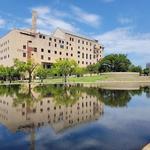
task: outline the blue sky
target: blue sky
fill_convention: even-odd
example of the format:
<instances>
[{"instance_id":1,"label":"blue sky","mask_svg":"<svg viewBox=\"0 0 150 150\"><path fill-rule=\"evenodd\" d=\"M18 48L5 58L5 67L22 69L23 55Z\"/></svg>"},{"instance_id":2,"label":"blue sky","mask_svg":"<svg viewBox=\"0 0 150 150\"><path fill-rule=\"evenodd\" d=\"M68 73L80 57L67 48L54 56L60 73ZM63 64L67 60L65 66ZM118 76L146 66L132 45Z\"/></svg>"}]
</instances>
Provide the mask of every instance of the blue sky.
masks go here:
<instances>
[{"instance_id":1,"label":"blue sky","mask_svg":"<svg viewBox=\"0 0 150 150\"><path fill-rule=\"evenodd\" d=\"M56 27L60 27L66 29L98 39L105 47L105 55L112 53L122 53L127 54L130 59L137 65L141 65L144 67L147 62L150 62L150 16L149 18L150 10L149 8L150 4L150 0L20 0L2 0L0 7L0 36L6 33L13 28L30 28L31 22L31 12L33 9L38 11L38 30L47 34L50 34Z\"/></svg>"}]
</instances>

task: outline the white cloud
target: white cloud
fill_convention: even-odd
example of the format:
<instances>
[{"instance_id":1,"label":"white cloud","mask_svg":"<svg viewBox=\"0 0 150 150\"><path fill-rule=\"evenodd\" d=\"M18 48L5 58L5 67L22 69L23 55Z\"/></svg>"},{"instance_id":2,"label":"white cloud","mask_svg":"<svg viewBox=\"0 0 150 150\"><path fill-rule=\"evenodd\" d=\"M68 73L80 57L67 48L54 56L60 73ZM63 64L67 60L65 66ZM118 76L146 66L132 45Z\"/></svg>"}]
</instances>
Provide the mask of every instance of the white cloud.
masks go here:
<instances>
[{"instance_id":1,"label":"white cloud","mask_svg":"<svg viewBox=\"0 0 150 150\"><path fill-rule=\"evenodd\" d=\"M7 23L6 22L5 20L0 18L0 28L5 27L3 26Z\"/></svg>"},{"instance_id":2,"label":"white cloud","mask_svg":"<svg viewBox=\"0 0 150 150\"><path fill-rule=\"evenodd\" d=\"M32 8L32 10L36 10L38 14L38 21L37 19L38 28L40 32L44 31L44 33L49 34L51 31L52 30L58 27L69 30L74 32L78 30L77 29L72 23L70 23L64 18L62 18L67 16L67 14L66 13L58 10L43 6L39 6L41 7L36 7ZM29 24L30 23L31 25L31 19L25 19L25 22Z\"/></svg>"},{"instance_id":3,"label":"white cloud","mask_svg":"<svg viewBox=\"0 0 150 150\"><path fill-rule=\"evenodd\" d=\"M72 8L73 12L74 13L76 17L74 18L81 22L85 23L89 25L97 27L98 26L101 24L101 18L102 20L101 16L91 13L87 12L76 6L74 6L70 7Z\"/></svg>"},{"instance_id":4,"label":"white cloud","mask_svg":"<svg viewBox=\"0 0 150 150\"><path fill-rule=\"evenodd\" d=\"M132 54L132 60L137 64L144 65L148 60L149 62L149 57L146 56L150 56L150 33L138 33L136 34L132 32L132 28L118 28L111 31L105 33L101 35L94 36L94 38L98 39L104 46L105 48L105 52L106 54L115 53L119 53Z\"/></svg>"},{"instance_id":5,"label":"white cloud","mask_svg":"<svg viewBox=\"0 0 150 150\"><path fill-rule=\"evenodd\" d=\"M119 23L125 25L123 24L128 24L132 23L132 19L131 19L127 17L119 17L118 20Z\"/></svg>"}]
</instances>

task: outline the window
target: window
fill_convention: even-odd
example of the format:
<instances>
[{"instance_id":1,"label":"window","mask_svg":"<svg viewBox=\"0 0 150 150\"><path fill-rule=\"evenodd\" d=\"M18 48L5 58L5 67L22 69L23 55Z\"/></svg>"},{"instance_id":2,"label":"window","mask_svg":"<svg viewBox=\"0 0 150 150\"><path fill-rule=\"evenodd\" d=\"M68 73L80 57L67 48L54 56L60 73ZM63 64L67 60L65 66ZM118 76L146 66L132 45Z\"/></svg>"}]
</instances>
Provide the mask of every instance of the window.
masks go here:
<instances>
[{"instance_id":1,"label":"window","mask_svg":"<svg viewBox=\"0 0 150 150\"><path fill-rule=\"evenodd\" d=\"M55 44L55 47L57 47L57 44Z\"/></svg>"},{"instance_id":2,"label":"window","mask_svg":"<svg viewBox=\"0 0 150 150\"><path fill-rule=\"evenodd\" d=\"M82 58L84 58L84 53L82 53Z\"/></svg>"},{"instance_id":3,"label":"window","mask_svg":"<svg viewBox=\"0 0 150 150\"><path fill-rule=\"evenodd\" d=\"M42 47L41 52L44 52L44 49Z\"/></svg>"},{"instance_id":4,"label":"window","mask_svg":"<svg viewBox=\"0 0 150 150\"><path fill-rule=\"evenodd\" d=\"M57 54L57 51L53 52L56 54Z\"/></svg>"},{"instance_id":5,"label":"window","mask_svg":"<svg viewBox=\"0 0 150 150\"><path fill-rule=\"evenodd\" d=\"M51 60L50 56L49 58L48 56L48 60Z\"/></svg>"},{"instance_id":6,"label":"window","mask_svg":"<svg viewBox=\"0 0 150 150\"><path fill-rule=\"evenodd\" d=\"M60 56L62 53L63 52L60 52Z\"/></svg>"},{"instance_id":7,"label":"window","mask_svg":"<svg viewBox=\"0 0 150 150\"><path fill-rule=\"evenodd\" d=\"M42 38L42 35L40 33L39 38Z\"/></svg>"},{"instance_id":8,"label":"window","mask_svg":"<svg viewBox=\"0 0 150 150\"><path fill-rule=\"evenodd\" d=\"M44 57L45 56L41 55L41 59L44 59Z\"/></svg>"},{"instance_id":9,"label":"window","mask_svg":"<svg viewBox=\"0 0 150 150\"><path fill-rule=\"evenodd\" d=\"M84 44L84 41L82 41L82 44Z\"/></svg>"},{"instance_id":10,"label":"window","mask_svg":"<svg viewBox=\"0 0 150 150\"><path fill-rule=\"evenodd\" d=\"M86 54L86 59L88 59L88 54Z\"/></svg>"},{"instance_id":11,"label":"window","mask_svg":"<svg viewBox=\"0 0 150 150\"><path fill-rule=\"evenodd\" d=\"M80 62L81 61L78 61L78 65Z\"/></svg>"},{"instance_id":12,"label":"window","mask_svg":"<svg viewBox=\"0 0 150 150\"><path fill-rule=\"evenodd\" d=\"M56 39L54 39L54 42L56 42Z\"/></svg>"},{"instance_id":13,"label":"window","mask_svg":"<svg viewBox=\"0 0 150 150\"><path fill-rule=\"evenodd\" d=\"M23 57L26 57L26 53L23 53Z\"/></svg>"},{"instance_id":14,"label":"window","mask_svg":"<svg viewBox=\"0 0 150 150\"><path fill-rule=\"evenodd\" d=\"M86 42L86 45L88 45L88 42Z\"/></svg>"},{"instance_id":15,"label":"window","mask_svg":"<svg viewBox=\"0 0 150 150\"><path fill-rule=\"evenodd\" d=\"M43 39L45 39L45 36L43 36Z\"/></svg>"},{"instance_id":16,"label":"window","mask_svg":"<svg viewBox=\"0 0 150 150\"><path fill-rule=\"evenodd\" d=\"M90 60L92 57L90 53L90 55Z\"/></svg>"},{"instance_id":17,"label":"window","mask_svg":"<svg viewBox=\"0 0 150 150\"><path fill-rule=\"evenodd\" d=\"M78 40L78 43L80 43L80 40Z\"/></svg>"},{"instance_id":18,"label":"window","mask_svg":"<svg viewBox=\"0 0 150 150\"><path fill-rule=\"evenodd\" d=\"M65 48L68 49L68 46Z\"/></svg>"},{"instance_id":19,"label":"window","mask_svg":"<svg viewBox=\"0 0 150 150\"><path fill-rule=\"evenodd\" d=\"M53 38L49 38L50 42L52 39Z\"/></svg>"},{"instance_id":20,"label":"window","mask_svg":"<svg viewBox=\"0 0 150 150\"><path fill-rule=\"evenodd\" d=\"M48 50L48 53L50 53L50 50Z\"/></svg>"},{"instance_id":21,"label":"window","mask_svg":"<svg viewBox=\"0 0 150 150\"><path fill-rule=\"evenodd\" d=\"M61 42L64 44L64 41Z\"/></svg>"},{"instance_id":22,"label":"window","mask_svg":"<svg viewBox=\"0 0 150 150\"><path fill-rule=\"evenodd\" d=\"M64 48L64 45L60 45L60 48Z\"/></svg>"},{"instance_id":23,"label":"window","mask_svg":"<svg viewBox=\"0 0 150 150\"><path fill-rule=\"evenodd\" d=\"M84 64L84 61L82 61L82 64Z\"/></svg>"},{"instance_id":24,"label":"window","mask_svg":"<svg viewBox=\"0 0 150 150\"><path fill-rule=\"evenodd\" d=\"M73 54L70 55L73 56Z\"/></svg>"},{"instance_id":25,"label":"window","mask_svg":"<svg viewBox=\"0 0 150 150\"><path fill-rule=\"evenodd\" d=\"M37 52L37 48L34 48L34 52Z\"/></svg>"},{"instance_id":26,"label":"window","mask_svg":"<svg viewBox=\"0 0 150 150\"><path fill-rule=\"evenodd\" d=\"M68 56L68 53L66 53L66 56Z\"/></svg>"},{"instance_id":27,"label":"window","mask_svg":"<svg viewBox=\"0 0 150 150\"><path fill-rule=\"evenodd\" d=\"M26 49L26 45L23 45L23 49Z\"/></svg>"},{"instance_id":28,"label":"window","mask_svg":"<svg viewBox=\"0 0 150 150\"><path fill-rule=\"evenodd\" d=\"M78 54L80 54L80 51L78 51Z\"/></svg>"},{"instance_id":29,"label":"window","mask_svg":"<svg viewBox=\"0 0 150 150\"><path fill-rule=\"evenodd\" d=\"M51 46L51 43L49 41L49 46Z\"/></svg>"}]
</instances>

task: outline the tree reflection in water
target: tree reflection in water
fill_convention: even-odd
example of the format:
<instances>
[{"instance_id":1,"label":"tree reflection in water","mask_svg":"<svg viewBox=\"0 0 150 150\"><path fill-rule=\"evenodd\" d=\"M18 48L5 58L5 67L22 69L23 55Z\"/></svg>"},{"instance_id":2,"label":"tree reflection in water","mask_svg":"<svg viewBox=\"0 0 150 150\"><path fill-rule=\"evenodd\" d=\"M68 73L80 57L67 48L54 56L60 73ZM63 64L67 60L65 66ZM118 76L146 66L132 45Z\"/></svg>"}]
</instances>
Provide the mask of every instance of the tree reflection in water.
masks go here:
<instances>
[{"instance_id":1,"label":"tree reflection in water","mask_svg":"<svg viewBox=\"0 0 150 150\"><path fill-rule=\"evenodd\" d=\"M53 97L54 101L59 105L72 105L76 103L79 99L81 97L82 93L86 93L88 95L97 97L98 98L96 99L101 101L106 105L114 107L122 107L126 106L129 101L130 101L132 96L137 95L141 95L143 91L148 96L146 97L150 97L150 87L141 87L140 90L109 90L103 89L96 87L85 87L82 85L66 85L66 86L59 84L61 85L40 85L33 87L32 88L30 84L28 86L26 85L0 85L0 95L11 96L14 98L14 106L16 106L25 102L26 102L28 106L32 107L35 103L46 97ZM39 93L37 94L32 94L34 93Z\"/></svg>"}]
</instances>

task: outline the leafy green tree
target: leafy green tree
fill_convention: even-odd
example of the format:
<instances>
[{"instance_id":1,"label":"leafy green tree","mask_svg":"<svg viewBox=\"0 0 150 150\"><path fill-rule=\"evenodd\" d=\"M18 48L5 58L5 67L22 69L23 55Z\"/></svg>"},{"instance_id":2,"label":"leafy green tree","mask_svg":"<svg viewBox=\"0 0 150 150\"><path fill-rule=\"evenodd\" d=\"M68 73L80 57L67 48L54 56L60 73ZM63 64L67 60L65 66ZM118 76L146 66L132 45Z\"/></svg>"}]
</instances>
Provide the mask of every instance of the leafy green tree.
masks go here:
<instances>
[{"instance_id":1,"label":"leafy green tree","mask_svg":"<svg viewBox=\"0 0 150 150\"><path fill-rule=\"evenodd\" d=\"M144 70L143 68L143 74L148 76L150 73L150 69L149 68L145 68Z\"/></svg>"},{"instance_id":2,"label":"leafy green tree","mask_svg":"<svg viewBox=\"0 0 150 150\"><path fill-rule=\"evenodd\" d=\"M20 75L17 69L16 70L13 66L11 67L7 67L5 68L6 72L7 79L8 79L11 84L12 80L14 80L14 79L19 77Z\"/></svg>"},{"instance_id":3,"label":"leafy green tree","mask_svg":"<svg viewBox=\"0 0 150 150\"><path fill-rule=\"evenodd\" d=\"M99 63L95 63L97 64L88 65L87 68L87 72L90 73L91 76L93 73L98 73L99 71Z\"/></svg>"},{"instance_id":4,"label":"leafy green tree","mask_svg":"<svg viewBox=\"0 0 150 150\"><path fill-rule=\"evenodd\" d=\"M35 71L35 75L39 77L41 81L42 83L44 78L45 80L48 74L48 69L47 69L40 65L40 66L37 67Z\"/></svg>"},{"instance_id":5,"label":"leafy green tree","mask_svg":"<svg viewBox=\"0 0 150 150\"><path fill-rule=\"evenodd\" d=\"M7 75L6 68L5 67L1 65L0 68L0 79L2 82L6 80Z\"/></svg>"},{"instance_id":6,"label":"leafy green tree","mask_svg":"<svg viewBox=\"0 0 150 150\"><path fill-rule=\"evenodd\" d=\"M105 56L99 64L99 71L102 72L124 72L128 71L129 67L131 64L130 60L127 58L127 55L121 54L111 54L106 56Z\"/></svg>"},{"instance_id":7,"label":"leafy green tree","mask_svg":"<svg viewBox=\"0 0 150 150\"><path fill-rule=\"evenodd\" d=\"M53 73L60 75L62 75L64 78L65 84L67 81L67 76L70 75L75 74L76 69L78 65L77 64L74 60L57 60L53 67L52 68Z\"/></svg>"},{"instance_id":8,"label":"leafy green tree","mask_svg":"<svg viewBox=\"0 0 150 150\"><path fill-rule=\"evenodd\" d=\"M77 67L75 71L75 72L77 76L77 77L84 76L82 75L86 72L86 68Z\"/></svg>"},{"instance_id":9,"label":"leafy green tree","mask_svg":"<svg viewBox=\"0 0 150 150\"><path fill-rule=\"evenodd\" d=\"M29 79L28 77L29 81L27 82L31 83L32 79L32 75L35 69L38 65L37 63L36 63L32 60L28 60L27 62L23 62L19 60L16 59L15 62L15 66L16 68L19 72L23 73L27 72L28 74Z\"/></svg>"},{"instance_id":10,"label":"leafy green tree","mask_svg":"<svg viewBox=\"0 0 150 150\"><path fill-rule=\"evenodd\" d=\"M141 74L142 73L142 69L141 66L138 66L132 65L129 67L129 71L134 72L139 72Z\"/></svg>"}]
</instances>

